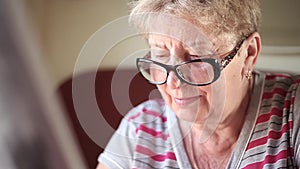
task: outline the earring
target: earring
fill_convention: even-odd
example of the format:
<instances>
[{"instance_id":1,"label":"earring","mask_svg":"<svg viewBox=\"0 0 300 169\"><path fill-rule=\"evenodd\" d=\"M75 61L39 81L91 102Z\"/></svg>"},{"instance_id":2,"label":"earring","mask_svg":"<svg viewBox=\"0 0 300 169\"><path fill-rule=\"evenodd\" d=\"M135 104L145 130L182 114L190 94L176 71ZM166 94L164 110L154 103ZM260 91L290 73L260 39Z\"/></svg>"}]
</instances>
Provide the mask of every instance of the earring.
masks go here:
<instances>
[{"instance_id":1,"label":"earring","mask_svg":"<svg viewBox=\"0 0 300 169\"><path fill-rule=\"evenodd\" d=\"M245 75L245 76L249 81L252 77L252 71L249 70Z\"/></svg>"}]
</instances>

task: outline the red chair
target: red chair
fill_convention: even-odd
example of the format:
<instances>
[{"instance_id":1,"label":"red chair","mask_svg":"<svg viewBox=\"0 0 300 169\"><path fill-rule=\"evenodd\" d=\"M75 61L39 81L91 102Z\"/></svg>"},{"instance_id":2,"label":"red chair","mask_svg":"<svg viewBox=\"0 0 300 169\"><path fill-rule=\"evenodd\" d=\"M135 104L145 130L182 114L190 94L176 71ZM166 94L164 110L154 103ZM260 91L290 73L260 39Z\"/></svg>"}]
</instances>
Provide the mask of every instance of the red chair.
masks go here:
<instances>
[{"instance_id":1,"label":"red chair","mask_svg":"<svg viewBox=\"0 0 300 169\"><path fill-rule=\"evenodd\" d=\"M142 102L149 99L149 97L160 97L154 85L149 84L135 69L129 70L103 70L95 72L86 72L76 76L75 79L70 78L60 85L58 91L62 98L63 103L65 106L73 126L84 157L90 169L91 168L95 168L97 164L97 159L99 155L103 150L103 147L98 146L87 134L84 130L79 121L76 114L73 99L72 88L72 84L76 79L76 83L80 83L83 87L81 88L83 95L88 85L84 84L91 80L92 80L95 85L95 94L98 106L99 109L106 121L112 128L117 129L118 126L123 116L128 110ZM88 112L85 116L89 116Z\"/></svg>"}]
</instances>

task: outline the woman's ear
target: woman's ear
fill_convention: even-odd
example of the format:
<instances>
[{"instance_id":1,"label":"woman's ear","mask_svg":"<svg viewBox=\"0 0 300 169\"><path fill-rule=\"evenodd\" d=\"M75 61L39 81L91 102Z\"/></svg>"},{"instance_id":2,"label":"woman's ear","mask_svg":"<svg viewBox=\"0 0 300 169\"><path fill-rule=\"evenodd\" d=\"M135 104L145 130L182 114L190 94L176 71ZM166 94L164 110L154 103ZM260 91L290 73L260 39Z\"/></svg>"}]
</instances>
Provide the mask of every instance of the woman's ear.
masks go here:
<instances>
[{"instance_id":1,"label":"woman's ear","mask_svg":"<svg viewBox=\"0 0 300 169\"><path fill-rule=\"evenodd\" d=\"M256 63L258 57L261 50L261 38L258 32L254 32L244 41L245 49L245 57L244 68L242 74L245 75L248 71L252 72Z\"/></svg>"}]
</instances>

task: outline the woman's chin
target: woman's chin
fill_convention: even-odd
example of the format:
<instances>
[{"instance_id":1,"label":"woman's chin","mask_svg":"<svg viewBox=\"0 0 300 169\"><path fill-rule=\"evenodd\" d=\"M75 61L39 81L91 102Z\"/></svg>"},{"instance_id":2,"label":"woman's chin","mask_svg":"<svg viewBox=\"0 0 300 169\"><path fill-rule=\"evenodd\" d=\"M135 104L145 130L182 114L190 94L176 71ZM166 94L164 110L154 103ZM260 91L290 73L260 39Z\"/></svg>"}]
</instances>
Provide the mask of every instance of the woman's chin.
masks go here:
<instances>
[{"instance_id":1,"label":"woman's chin","mask_svg":"<svg viewBox=\"0 0 300 169\"><path fill-rule=\"evenodd\" d=\"M205 121L208 115L208 109L204 106L200 106L200 104L198 103L193 103L186 106L179 106L173 105L172 108L174 112L175 112L177 117L182 120L190 122L198 122Z\"/></svg>"},{"instance_id":2,"label":"woman's chin","mask_svg":"<svg viewBox=\"0 0 300 169\"><path fill-rule=\"evenodd\" d=\"M175 113L178 118L185 121L192 122L199 121L203 121L207 118L209 110L209 102L208 102L206 97L201 95L192 96L186 97L176 97L169 95L162 95L165 100L167 104Z\"/></svg>"}]
</instances>

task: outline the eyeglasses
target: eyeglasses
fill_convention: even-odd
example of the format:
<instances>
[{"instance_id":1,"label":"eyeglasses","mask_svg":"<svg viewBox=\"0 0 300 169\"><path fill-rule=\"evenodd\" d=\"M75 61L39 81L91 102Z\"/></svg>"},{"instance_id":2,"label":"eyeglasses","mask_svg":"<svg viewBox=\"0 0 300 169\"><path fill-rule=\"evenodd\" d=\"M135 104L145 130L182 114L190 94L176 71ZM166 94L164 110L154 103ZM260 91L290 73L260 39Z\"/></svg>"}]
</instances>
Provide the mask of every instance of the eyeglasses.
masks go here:
<instances>
[{"instance_id":1,"label":"eyeglasses","mask_svg":"<svg viewBox=\"0 0 300 169\"><path fill-rule=\"evenodd\" d=\"M180 80L190 85L197 86L203 86L208 85L216 81L220 77L220 73L232 60L237 53L246 38L245 36L235 47L235 48L230 51L230 53L219 62L217 59L209 58L197 59L183 62L174 66L172 65L168 65L146 58L151 56L149 52L144 58L137 58L136 63L137 67L139 71L146 80L153 84L160 85L166 83L169 74L172 70Z\"/></svg>"}]
</instances>

